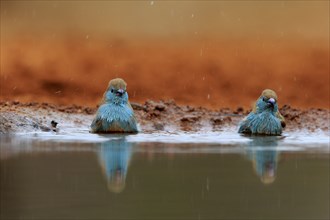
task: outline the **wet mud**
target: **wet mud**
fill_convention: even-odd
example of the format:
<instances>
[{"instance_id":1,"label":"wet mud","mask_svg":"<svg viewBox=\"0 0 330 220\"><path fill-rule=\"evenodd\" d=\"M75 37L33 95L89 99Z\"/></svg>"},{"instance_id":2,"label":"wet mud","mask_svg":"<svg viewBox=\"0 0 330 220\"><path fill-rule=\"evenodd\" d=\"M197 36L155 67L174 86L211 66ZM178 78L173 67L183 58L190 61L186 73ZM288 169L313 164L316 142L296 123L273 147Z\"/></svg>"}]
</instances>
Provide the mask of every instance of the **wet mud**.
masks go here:
<instances>
[{"instance_id":1,"label":"wet mud","mask_svg":"<svg viewBox=\"0 0 330 220\"><path fill-rule=\"evenodd\" d=\"M234 110L228 108L224 108L217 110L213 110L201 107L193 107L186 105L178 105L173 100L157 101L149 100L142 104L136 103L132 103L133 108L142 132L169 131L167 132L187 131L191 132L204 131L236 131L240 120L248 114L251 110L240 107ZM38 131L49 132L68 131L74 129L81 130L88 132L90 124L98 107L93 108L75 105L57 105L46 103L39 103L35 102L23 103L16 101L11 102L0 102L0 133L16 133ZM298 131L302 130L312 132L322 131L329 132L329 115L330 111L327 109L310 109L306 110L296 109L284 104L279 110L285 118L287 125L284 131Z\"/></svg>"}]
</instances>

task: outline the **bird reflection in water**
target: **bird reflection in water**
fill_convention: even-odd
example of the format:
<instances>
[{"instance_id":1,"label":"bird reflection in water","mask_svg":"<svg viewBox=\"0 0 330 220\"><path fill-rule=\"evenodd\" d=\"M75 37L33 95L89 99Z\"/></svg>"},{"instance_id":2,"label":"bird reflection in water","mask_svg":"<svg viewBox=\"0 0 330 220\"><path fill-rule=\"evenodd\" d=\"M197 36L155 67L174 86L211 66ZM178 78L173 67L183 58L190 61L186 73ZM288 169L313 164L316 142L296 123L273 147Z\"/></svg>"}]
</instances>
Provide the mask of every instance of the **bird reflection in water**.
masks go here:
<instances>
[{"instance_id":1,"label":"bird reflection in water","mask_svg":"<svg viewBox=\"0 0 330 220\"><path fill-rule=\"evenodd\" d=\"M251 141L248 146L246 154L247 158L252 161L253 168L256 173L260 178L261 182L265 184L270 184L274 182L276 178L276 175L280 153L277 148L280 137L272 136L253 136Z\"/></svg>"},{"instance_id":2,"label":"bird reflection in water","mask_svg":"<svg viewBox=\"0 0 330 220\"><path fill-rule=\"evenodd\" d=\"M99 161L102 168L103 173L106 177L108 189L112 192L119 193L123 191L125 187L125 183L128 169L132 155L132 144L127 142L126 142L125 138L120 138L120 139L108 141L101 144L100 149L98 153Z\"/></svg>"}]
</instances>

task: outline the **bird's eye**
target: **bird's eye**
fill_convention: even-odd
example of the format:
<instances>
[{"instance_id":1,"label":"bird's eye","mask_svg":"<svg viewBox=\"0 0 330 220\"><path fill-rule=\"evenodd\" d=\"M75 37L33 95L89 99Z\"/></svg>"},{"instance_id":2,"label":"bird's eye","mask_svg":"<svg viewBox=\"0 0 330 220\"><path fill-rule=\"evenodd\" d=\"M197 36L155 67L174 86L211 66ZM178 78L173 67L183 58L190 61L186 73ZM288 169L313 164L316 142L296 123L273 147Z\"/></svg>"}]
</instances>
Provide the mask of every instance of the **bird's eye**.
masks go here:
<instances>
[{"instance_id":1,"label":"bird's eye","mask_svg":"<svg viewBox=\"0 0 330 220\"><path fill-rule=\"evenodd\" d=\"M114 89L111 89L111 93L115 92L114 91Z\"/></svg>"},{"instance_id":2,"label":"bird's eye","mask_svg":"<svg viewBox=\"0 0 330 220\"><path fill-rule=\"evenodd\" d=\"M266 102L267 102L267 98L263 97L263 101Z\"/></svg>"}]
</instances>

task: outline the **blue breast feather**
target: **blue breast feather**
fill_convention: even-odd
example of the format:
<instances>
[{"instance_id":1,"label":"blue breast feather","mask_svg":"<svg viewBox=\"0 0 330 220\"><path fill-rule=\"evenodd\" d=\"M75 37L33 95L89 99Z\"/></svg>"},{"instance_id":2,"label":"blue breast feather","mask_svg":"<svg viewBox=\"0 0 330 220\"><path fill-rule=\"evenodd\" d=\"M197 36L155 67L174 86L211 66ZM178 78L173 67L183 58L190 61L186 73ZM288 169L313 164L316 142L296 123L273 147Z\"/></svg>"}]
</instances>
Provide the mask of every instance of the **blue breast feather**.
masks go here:
<instances>
[{"instance_id":1,"label":"blue breast feather","mask_svg":"<svg viewBox=\"0 0 330 220\"><path fill-rule=\"evenodd\" d=\"M107 103L102 105L101 105L98 110L96 117L91 126L92 130L101 132L114 131L118 129L118 131L129 132L136 132L138 131L136 121L135 119L133 110L130 108L128 104L117 104Z\"/></svg>"},{"instance_id":2,"label":"blue breast feather","mask_svg":"<svg viewBox=\"0 0 330 220\"><path fill-rule=\"evenodd\" d=\"M264 134L269 135L280 135L282 132L282 127L279 119L270 112L266 111L267 112L257 113L252 112L241 122L239 130L240 133Z\"/></svg>"}]
</instances>

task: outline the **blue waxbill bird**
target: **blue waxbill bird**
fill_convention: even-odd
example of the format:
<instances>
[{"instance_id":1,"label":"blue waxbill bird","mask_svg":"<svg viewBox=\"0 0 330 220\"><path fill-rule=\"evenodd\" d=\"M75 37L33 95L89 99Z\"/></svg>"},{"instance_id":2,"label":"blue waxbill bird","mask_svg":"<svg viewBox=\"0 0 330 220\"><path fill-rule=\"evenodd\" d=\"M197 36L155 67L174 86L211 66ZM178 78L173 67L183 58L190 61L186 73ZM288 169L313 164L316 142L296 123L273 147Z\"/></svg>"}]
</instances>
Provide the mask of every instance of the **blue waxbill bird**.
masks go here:
<instances>
[{"instance_id":1,"label":"blue waxbill bird","mask_svg":"<svg viewBox=\"0 0 330 220\"><path fill-rule=\"evenodd\" d=\"M266 88L256 102L252 111L240 122L239 127L239 133L255 134L266 135L281 135L282 130L285 126L285 120L278 110L277 97L276 93L272 90Z\"/></svg>"},{"instance_id":2,"label":"blue waxbill bird","mask_svg":"<svg viewBox=\"0 0 330 220\"><path fill-rule=\"evenodd\" d=\"M128 95L126 89L126 83L123 79L117 78L110 81L108 87L103 96L103 99L100 106L97 111L96 115L91 125L91 133L137 133L138 131L137 122L135 117L134 112L128 100Z\"/></svg>"}]
</instances>

